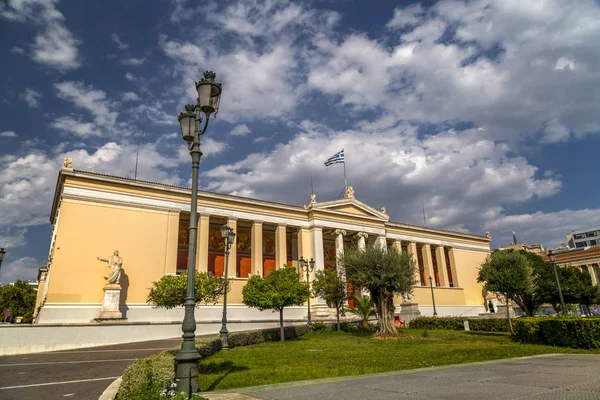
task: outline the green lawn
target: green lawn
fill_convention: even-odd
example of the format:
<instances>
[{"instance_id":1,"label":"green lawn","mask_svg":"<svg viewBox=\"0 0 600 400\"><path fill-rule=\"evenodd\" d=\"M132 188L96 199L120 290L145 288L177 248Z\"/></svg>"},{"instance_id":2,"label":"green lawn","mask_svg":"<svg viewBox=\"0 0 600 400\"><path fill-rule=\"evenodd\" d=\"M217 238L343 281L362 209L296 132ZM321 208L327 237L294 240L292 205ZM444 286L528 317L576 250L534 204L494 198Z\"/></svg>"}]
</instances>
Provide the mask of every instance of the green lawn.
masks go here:
<instances>
[{"instance_id":1,"label":"green lawn","mask_svg":"<svg viewBox=\"0 0 600 400\"><path fill-rule=\"evenodd\" d=\"M434 330L428 332L428 337L423 337L421 330L403 330L399 340L375 340L365 334L338 332L311 332L299 338L282 343L278 342L266 343L219 352L201 362L200 377L202 390L210 391L311 379L355 375L497 359L552 353L594 353L589 351L555 347L513 343L507 334Z\"/></svg>"}]
</instances>

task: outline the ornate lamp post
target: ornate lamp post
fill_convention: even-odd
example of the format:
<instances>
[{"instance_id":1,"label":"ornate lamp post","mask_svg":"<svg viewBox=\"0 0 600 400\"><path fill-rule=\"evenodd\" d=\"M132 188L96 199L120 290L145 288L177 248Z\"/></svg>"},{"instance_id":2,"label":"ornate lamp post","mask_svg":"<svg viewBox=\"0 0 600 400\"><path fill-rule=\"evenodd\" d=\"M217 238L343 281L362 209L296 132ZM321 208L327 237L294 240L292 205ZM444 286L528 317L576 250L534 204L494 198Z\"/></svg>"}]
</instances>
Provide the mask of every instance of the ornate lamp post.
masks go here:
<instances>
[{"instance_id":1,"label":"ornate lamp post","mask_svg":"<svg viewBox=\"0 0 600 400\"><path fill-rule=\"evenodd\" d=\"M553 268L554 273L557 286L561 305L561 310L563 315L566 315L566 307L563 296L558 275L557 270L555 263L555 256L552 250L548 251L548 256L551 264Z\"/></svg>"},{"instance_id":2,"label":"ornate lamp post","mask_svg":"<svg viewBox=\"0 0 600 400\"><path fill-rule=\"evenodd\" d=\"M223 306L222 327L220 331L220 335L223 349L229 349L228 340L228 336L229 332L227 328L227 297L228 275L228 260L230 252L230 249L233 244L235 240L235 233L233 229L226 224L223 224L220 229L222 237L225 242L225 267L224 271L225 279L225 286Z\"/></svg>"},{"instance_id":3,"label":"ornate lamp post","mask_svg":"<svg viewBox=\"0 0 600 400\"><path fill-rule=\"evenodd\" d=\"M215 82L215 73L211 71L206 71L203 78L195 84L198 94L197 104L185 106L186 111L179 114L178 119L181 127L182 137L187 144L192 160L192 194L189 233L189 245L187 269L187 291L184 305L185 313L182 325L183 341L181 348L175 356L175 380L179 391L184 391L190 397L199 390L197 363L201 356L195 348L195 337L196 323L194 314L195 304L195 290L194 286L196 265L197 209L198 185L198 172L200 160L202 153L200 149L200 138L206 131L211 114L218 112L221 93L221 84ZM205 120L204 127L200 129L202 118L201 113L204 113Z\"/></svg>"},{"instance_id":4,"label":"ornate lamp post","mask_svg":"<svg viewBox=\"0 0 600 400\"><path fill-rule=\"evenodd\" d=\"M313 258L309 259L311 261L305 260L302 256L299 261L299 264L302 270L302 271L306 272L306 282L309 286L310 287L309 277L309 273L313 271L314 270L315 262ZM309 294L308 301L308 323L310 326L311 322L310 301L310 296Z\"/></svg>"},{"instance_id":5,"label":"ornate lamp post","mask_svg":"<svg viewBox=\"0 0 600 400\"><path fill-rule=\"evenodd\" d=\"M436 311L435 300L434 295L433 282L433 278L430 276L429 278L431 291L433 307L433 316L437 316L438 315Z\"/></svg>"},{"instance_id":6,"label":"ornate lamp post","mask_svg":"<svg viewBox=\"0 0 600 400\"><path fill-rule=\"evenodd\" d=\"M4 256L6 253L5 249L4 248L0 248L0 267L1 267Z\"/></svg>"}]
</instances>

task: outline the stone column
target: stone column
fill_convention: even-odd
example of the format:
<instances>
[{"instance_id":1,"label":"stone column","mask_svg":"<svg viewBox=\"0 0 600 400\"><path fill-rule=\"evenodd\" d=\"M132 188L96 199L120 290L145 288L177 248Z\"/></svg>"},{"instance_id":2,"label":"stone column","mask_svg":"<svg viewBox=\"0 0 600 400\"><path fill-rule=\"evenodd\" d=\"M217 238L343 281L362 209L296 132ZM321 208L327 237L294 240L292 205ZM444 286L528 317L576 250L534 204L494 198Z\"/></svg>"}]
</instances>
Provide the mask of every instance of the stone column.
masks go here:
<instances>
[{"instance_id":1,"label":"stone column","mask_svg":"<svg viewBox=\"0 0 600 400\"><path fill-rule=\"evenodd\" d=\"M208 272L208 258L209 236L209 228L210 214L201 214L199 218L197 240L197 255L196 259L197 263L197 270L201 272Z\"/></svg>"},{"instance_id":2,"label":"stone column","mask_svg":"<svg viewBox=\"0 0 600 400\"><path fill-rule=\"evenodd\" d=\"M393 245L396 250L398 253L402 253L402 242L399 240L394 240Z\"/></svg>"},{"instance_id":3,"label":"stone column","mask_svg":"<svg viewBox=\"0 0 600 400\"><path fill-rule=\"evenodd\" d=\"M430 286L429 279L430 275L433 278L432 283L435 287L435 279L434 275L432 259L431 254L431 248L429 244L425 244L422 248L423 259L424 265L425 270L426 286Z\"/></svg>"},{"instance_id":4,"label":"stone column","mask_svg":"<svg viewBox=\"0 0 600 400\"><path fill-rule=\"evenodd\" d=\"M177 266L178 238L179 216L179 211L175 211L169 210L167 217L165 258L164 275L175 275Z\"/></svg>"},{"instance_id":5,"label":"stone column","mask_svg":"<svg viewBox=\"0 0 600 400\"><path fill-rule=\"evenodd\" d=\"M364 251L366 247L366 238L368 238L368 234L365 232L360 232L355 235L357 239L357 243L358 249L359 249Z\"/></svg>"},{"instance_id":6,"label":"stone column","mask_svg":"<svg viewBox=\"0 0 600 400\"><path fill-rule=\"evenodd\" d=\"M236 235L236 238L230 249L228 260L228 269L227 273L228 277L237 277L237 233L238 235L237 228L237 219L232 218L228 218L227 223L228 226L233 229Z\"/></svg>"},{"instance_id":7,"label":"stone column","mask_svg":"<svg viewBox=\"0 0 600 400\"><path fill-rule=\"evenodd\" d=\"M445 287L449 287L449 281L448 277L446 264L444 250L444 246L437 246L435 251L440 279L440 286Z\"/></svg>"},{"instance_id":8,"label":"stone column","mask_svg":"<svg viewBox=\"0 0 600 400\"><path fill-rule=\"evenodd\" d=\"M252 226L251 233L251 251L252 275L263 276L263 228L262 221L254 221Z\"/></svg>"},{"instance_id":9,"label":"stone column","mask_svg":"<svg viewBox=\"0 0 600 400\"><path fill-rule=\"evenodd\" d=\"M376 247L377 246L379 246L383 249L387 249L387 241L385 236L378 236L375 242Z\"/></svg>"},{"instance_id":10,"label":"stone column","mask_svg":"<svg viewBox=\"0 0 600 400\"><path fill-rule=\"evenodd\" d=\"M313 274L313 278L316 272L324 270L324 259L323 236L322 227L318 226L314 226L310 231L311 243L312 243L311 250L311 256L315 261L315 266ZM314 303L316 316L323 317L328 315L325 310L325 314L322 314L317 310L319 306L326 308L326 305L324 300L320 298L315 298Z\"/></svg>"},{"instance_id":11,"label":"stone column","mask_svg":"<svg viewBox=\"0 0 600 400\"><path fill-rule=\"evenodd\" d=\"M586 266L590 275L592 282L593 285L598 285L598 279L600 279L600 277L597 277L594 270L592 265L587 265L589 266ZM582 267L583 269L583 266Z\"/></svg>"},{"instance_id":12,"label":"stone column","mask_svg":"<svg viewBox=\"0 0 600 400\"><path fill-rule=\"evenodd\" d=\"M450 265L453 279L453 286L457 288L462 287L461 282L461 278L457 270L457 267L455 259L455 250L452 248L448 249Z\"/></svg>"},{"instance_id":13,"label":"stone column","mask_svg":"<svg viewBox=\"0 0 600 400\"><path fill-rule=\"evenodd\" d=\"M300 228L298 231L298 259L303 258L308 261L309 261L311 257L314 258L314 255L311 248L311 244L312 240L311 233L308 229L304 228ZM314 270L310 275L311 282L314 278ZM304 281L306 276L303 271L303 279Z\"/></svg>"},{"instance_id":14,"label":"stone column","mask_svg":"<svg viewBox=\"0 0 600 400\"><path fill-rule=\"evenodd\" d=\"M341 229L337 229L334 231L335 237L336 261L336 268L339 273L340 267L338 260L339 257L343 256L344 252L344 242L343 238L345 234L346 236L346 231Z\"/></svg>"},{"instance_id":15,"label":"stone column","mask_svg":"<svg viewBox=\"0 0 600 400\"><path fill-rule=\"evenodd\" d=\"M417 246L415 242L410 242L408 246L408 251L411 255L416 267L415 272L416 286L420 286L421 285L420 280L420 275L418 261L417 251Z\"/></svg>"},{"instance_id":16,"label":"stone column","mask_svg":"<svg viewBox=\"0 0 600 400\"><path fill-rule=\"evenodd\" d=\"M276 269L280 269L287 265L287 258L286 235L286 225L278 225L275 232L275 249L276 265Z\"/></svg>"}]
</instances>

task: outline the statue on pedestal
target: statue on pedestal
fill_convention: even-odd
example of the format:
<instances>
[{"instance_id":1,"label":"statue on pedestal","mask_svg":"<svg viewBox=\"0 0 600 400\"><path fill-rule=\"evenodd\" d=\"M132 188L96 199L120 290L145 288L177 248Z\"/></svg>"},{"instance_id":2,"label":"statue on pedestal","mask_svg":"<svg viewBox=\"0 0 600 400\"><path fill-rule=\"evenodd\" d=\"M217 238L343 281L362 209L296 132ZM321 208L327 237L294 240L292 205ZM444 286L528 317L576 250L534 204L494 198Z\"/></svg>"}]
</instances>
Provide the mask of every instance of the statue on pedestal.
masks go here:
<instances>
[{"instance_id":1,"label":"statue on pedestal","mask_svg":"<svg viewBox=\"0 0 600 400\"><path fill-rule=\"evenodd\" d=\"M122 270L121 268L123 263L122 257L119 256L118 250L115 250L112 256L107 259L103 259L99 257L96 258L100 261L107 262L110 270L109 276L103 279L107 280L106 286L111 285L118 285L121 276Z\"/></svg>"}]
</instances>

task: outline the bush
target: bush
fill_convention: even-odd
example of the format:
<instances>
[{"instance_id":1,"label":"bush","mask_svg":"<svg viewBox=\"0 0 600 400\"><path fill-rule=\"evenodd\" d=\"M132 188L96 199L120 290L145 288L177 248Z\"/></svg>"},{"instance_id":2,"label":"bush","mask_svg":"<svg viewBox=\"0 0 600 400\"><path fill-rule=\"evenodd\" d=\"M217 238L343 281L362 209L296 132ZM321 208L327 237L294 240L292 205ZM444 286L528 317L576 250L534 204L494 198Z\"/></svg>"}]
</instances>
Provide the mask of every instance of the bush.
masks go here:
<instances>
[{"instance_id":1,"label":"bush","mask_svg":"<svg viewBox=\"0 0 600 400\"><path fill-rule=\"evenodd\" d=\"M155 354L147 358L136 361L126 369L116 398L118 400L161 400L160 392L169 389L175 378L174 361L176 349ZM265 342L280 340L280 327L255 331L234 333L230 334L228 342L231 348ZM221 350L221 339L217 336L201 337L196 340L196 347L202 358L208 357ZM311 331L312 327L308 325L284 326L284 334L286 339L297 337Z\"/></svg>"},{"instance_id":2,"label":"bush","mask_svg":"<svg viewBox=\"0 0 600 400\"><path fill-rule=\"evenodd\" d=\"M600 348L600 319L594 318L570 317L538 317L536 318L521 318L516 320L515 327L516 333L515 340L522 343L540 344L565 347L588 349L596 349Z\"/></svg>"},{"instance_id":3,"label":"bush","mask_svg":"<svg viewBox=\"0 0 600 400\"><path fill-rule=\"evenodd\" d=\"M421 317L409 322L409 329L434 329L457 330L464 330L464 323L463 318L457 317ZM500 332L509 332L509 327L506 319L490 318L470 318L469 320L468 318L470 330L475 331Z\"/></svg>"}]
</instances>

